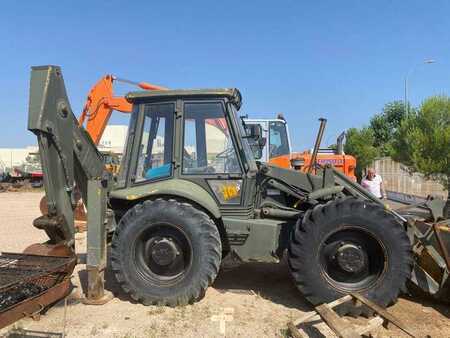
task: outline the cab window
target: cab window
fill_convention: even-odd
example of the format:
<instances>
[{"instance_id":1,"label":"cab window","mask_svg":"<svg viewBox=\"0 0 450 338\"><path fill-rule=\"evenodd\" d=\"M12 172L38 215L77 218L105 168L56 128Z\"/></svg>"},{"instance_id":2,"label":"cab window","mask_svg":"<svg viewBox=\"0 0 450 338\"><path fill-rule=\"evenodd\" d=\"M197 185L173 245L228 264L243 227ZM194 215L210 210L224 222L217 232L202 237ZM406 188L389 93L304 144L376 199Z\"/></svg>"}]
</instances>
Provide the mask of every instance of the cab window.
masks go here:
<instances>
[{"instance_id":1,"label":"cab window","mask_svg":"<svg viewBox=\"0 0 450 338\"><path fill-rule=\"evenodd\" d=\"M269 150L270 158L279 156L284 155L288 155L290 152L288 138L285 124L281 122L270 122L269 129Z\"/></svg>"},{"instance_id":2,"label":"cab window","mask_svg":"<svg viewBox=\"0 0 450 338\"><path fill-rule=\"evenodd\" d=\"M143 130L139 149L138 162L135 178L135 182L162 178L171 176L172 170L172 156L174 112L174 104L169 103L163 104L150 104L145 106Z\"/></svg>"},{"instance_id":3,"label":"cab window","mask_svg":"<svg viewBox=\"0 0 450 338\"><path fill-rule=\"evenodd\" d=\"M186 103L184 107L184 135L183 158L183 174L241 173L241 169L237 157L230 133L228 124L225 118L222 104L218 102L214 103Z\"/></svg>"}]
</instances>

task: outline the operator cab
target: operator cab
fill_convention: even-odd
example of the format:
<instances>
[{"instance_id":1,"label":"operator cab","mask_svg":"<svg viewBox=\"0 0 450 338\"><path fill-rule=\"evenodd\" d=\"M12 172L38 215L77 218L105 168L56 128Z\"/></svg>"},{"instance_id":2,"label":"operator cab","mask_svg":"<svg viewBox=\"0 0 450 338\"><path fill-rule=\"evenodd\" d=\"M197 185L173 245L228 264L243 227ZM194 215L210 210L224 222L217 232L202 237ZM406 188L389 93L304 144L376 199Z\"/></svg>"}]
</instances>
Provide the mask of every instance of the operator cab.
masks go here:
<instances>
[{"instance_id":1,"label":"operator cab","mask_svg":"<svg viewBox=\"0 0 450 338\"><path fill-rule=\"evenodd\" d=\"M133 103L134 107L131 119L127 144L121 167L120 184L125 188L174 178L188 180L199 185L205 189L212 191L221 205L245 206L250 203L241 195L241 187L249 173L255 173L257 169L253 154L248 143L242 121L237 114L241 104L241 95L237 89L210 89L206 90L178 90L135 92L127 94L127 100Z\"/></svg>"}]
</instances>

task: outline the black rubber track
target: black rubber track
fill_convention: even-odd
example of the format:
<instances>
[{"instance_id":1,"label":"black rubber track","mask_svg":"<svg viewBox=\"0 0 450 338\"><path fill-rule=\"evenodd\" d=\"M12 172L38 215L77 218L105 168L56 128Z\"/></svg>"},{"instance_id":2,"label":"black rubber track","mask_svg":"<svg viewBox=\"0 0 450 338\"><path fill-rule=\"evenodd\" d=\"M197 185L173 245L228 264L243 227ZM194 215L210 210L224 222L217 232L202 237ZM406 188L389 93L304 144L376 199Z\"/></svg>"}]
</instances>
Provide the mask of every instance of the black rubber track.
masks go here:
<instances>
[{"instance_id":1,"label":"black rubber track","mask_svg":"<svg viewBox=\"0 0 450 338\"><path fill-rule=\"evenodd\" d=\"M222 251L219 232L215 224L207 214L195 208L191 204L172 200L158 199L154 201L147 200L133 207L123 216L114 234L112 242L111 263L116 279L123 289L134 300L147 305L155 304L172 306L183 305L194 302L203 296L206 289L215 280L220 266ZM133 259L133 242L143 227L149 229L157 222L167 222L181 227L186 234L191 243L192 249L192 264L182 279L168 285L161 285L160 283L149 280L139 272Z\"/></svg>"},{"instance_id":2,"label":"black rubber track","mask_svg":"<svg viewBox=\"0 0 450 338\"><path fill-rule=\"evenodd\" d=\"M332 201L308 211L303 218L299 220L292 235L288 253L288 265L296 286L312 305L330 302L350 292L344 289L325 276L320 266L318 249L326 236L345 225L360 226L367 232L373 234L384 247L387 258L387 266L382 275L369 285L357 291L373 301L383 306L387 306L396 302L399 293L404 287L406 281L410 276L413 263L411 247L408 237L402 225L389 213L380 206L374 203L351 197L347 197ZM349 302L336 309L341 315L346 314L357 315L361 314L370 315L371 311L364 307L356 308Z\"/></svg>"}]
</instances>

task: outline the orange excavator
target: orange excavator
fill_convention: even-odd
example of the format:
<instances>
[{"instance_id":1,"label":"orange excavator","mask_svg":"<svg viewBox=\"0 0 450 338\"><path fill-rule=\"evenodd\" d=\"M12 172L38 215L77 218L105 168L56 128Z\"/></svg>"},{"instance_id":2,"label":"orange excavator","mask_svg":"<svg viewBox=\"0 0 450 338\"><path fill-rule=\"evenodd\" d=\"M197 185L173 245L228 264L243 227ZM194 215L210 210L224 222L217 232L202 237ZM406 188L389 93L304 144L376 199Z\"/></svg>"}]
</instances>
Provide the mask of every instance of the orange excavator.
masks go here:
<instances>
[{"instance_id":1,"label":"orange excavator","mask_svg":"<svg viewBox=\"0 0 450 338\"><path fill-rule=\"evenodd\" d=\"M118 96L114 96L113 83L116 82L121 82L136 86L144 90L167 90L168 88L144 82L135 82L128 80L119 78L113 75L106 75L97 82L91 89L87 97L87 99L79 119L80 126L86 122L85 128L90 135L93 141L97 145L100 141L101 137L107 125L113 110L119 111L125 113L131 113L132 106L124 97Z\"/></svg>"}]
</instances>

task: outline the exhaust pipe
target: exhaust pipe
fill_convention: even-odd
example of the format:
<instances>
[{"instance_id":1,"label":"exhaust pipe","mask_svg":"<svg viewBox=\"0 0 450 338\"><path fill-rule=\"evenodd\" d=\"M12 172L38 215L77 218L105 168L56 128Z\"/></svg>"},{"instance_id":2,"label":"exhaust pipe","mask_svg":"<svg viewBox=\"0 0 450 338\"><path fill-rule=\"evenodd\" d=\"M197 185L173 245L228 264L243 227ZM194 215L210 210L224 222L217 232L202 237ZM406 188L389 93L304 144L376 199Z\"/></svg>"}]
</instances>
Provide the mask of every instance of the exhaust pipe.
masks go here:
<instances>
[{"instance_id":1,"label":"exhaust pipe","mask_svg":"<svg viewBox=\"0 0 450 338\"><path fill-rule=\"evenodd\" d=\"M337 155L344 155L344 148L343 141L345 136L345 132L342 132L338 137L337 139L336 152Z\"/></svg>"},{"instance_id":2,"label":"exhaust pipe","mask_svg":"<svg viewBox=\"0 0 450 338\"><path fill-rule=\"evenodd\" d=\"M319 130L317 135L313 152L310 165L307 172L309 175L312 171L312 169L316 167L317 156L318 152L319 151L323 136L327 121L327 119L323 118L319 118L320 124Z\"/></svg>"}]
</instances>

